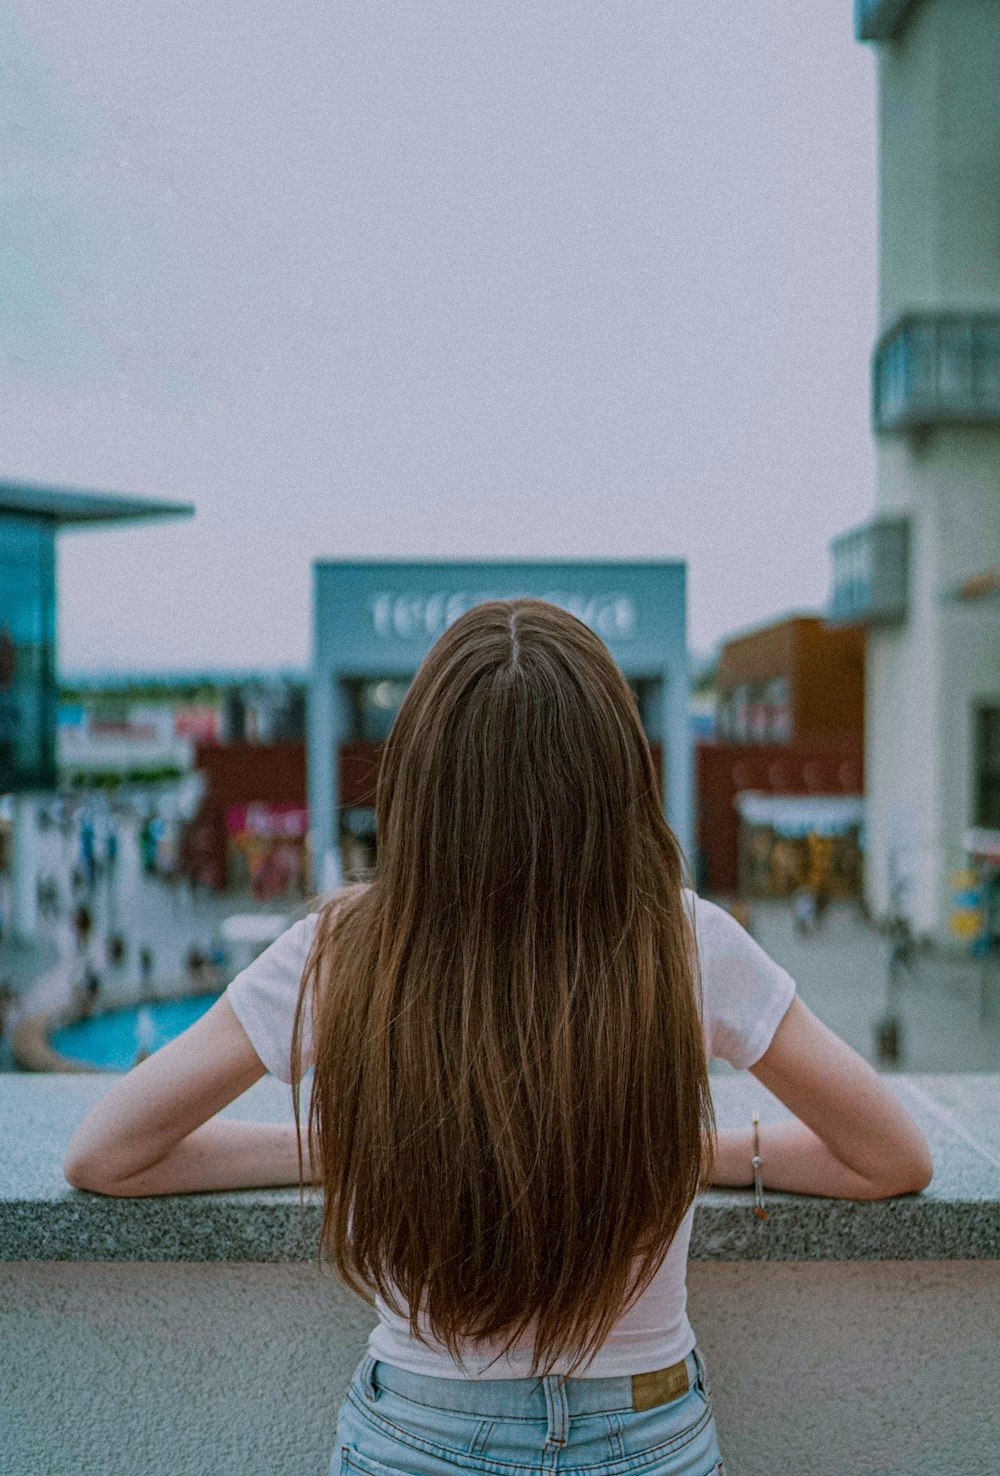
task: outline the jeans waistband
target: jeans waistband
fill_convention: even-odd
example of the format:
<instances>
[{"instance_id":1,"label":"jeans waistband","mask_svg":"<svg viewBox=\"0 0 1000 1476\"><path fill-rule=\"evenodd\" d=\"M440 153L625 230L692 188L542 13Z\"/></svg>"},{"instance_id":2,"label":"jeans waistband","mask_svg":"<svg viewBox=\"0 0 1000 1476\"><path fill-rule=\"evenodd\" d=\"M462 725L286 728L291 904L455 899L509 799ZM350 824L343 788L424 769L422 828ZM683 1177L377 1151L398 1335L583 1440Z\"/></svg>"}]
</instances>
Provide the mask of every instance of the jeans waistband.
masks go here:
<instances>
[{"instance_id":1,"label":"jeans waistband","mask_svg":"<svg viewBox=\"0 0 1000 1476\"><path fill-rule=\"evenodd\" d=\"M550 1412L553 1394L559 1387L559 1376L517 1379L457 1378L415 1374L367 1354L358 1369L358 1377L367 1399L376 1399L379 1388L389 1390L422 1405L477 1415L511 1416L546 1419ZM566 1378L561 1387L568 1416L629 1411L633 1409L632 1375ZM688 1372L688 1390L706 1373L699 1349L693 1348L683 1360Z\"/></svg>"}]
</instances>

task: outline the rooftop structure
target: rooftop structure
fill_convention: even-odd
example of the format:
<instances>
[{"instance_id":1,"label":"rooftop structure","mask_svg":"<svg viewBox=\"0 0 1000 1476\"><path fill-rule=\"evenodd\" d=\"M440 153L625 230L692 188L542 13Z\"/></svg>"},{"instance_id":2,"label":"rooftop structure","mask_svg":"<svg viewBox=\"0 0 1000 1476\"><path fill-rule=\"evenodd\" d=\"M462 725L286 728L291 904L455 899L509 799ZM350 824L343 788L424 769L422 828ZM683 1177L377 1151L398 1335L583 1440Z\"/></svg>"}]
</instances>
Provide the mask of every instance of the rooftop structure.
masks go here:
<instances>
[{"instance_id":1,"label":"rooftop structure","mask_svg":"<svg viewBox=\"0 0 1000 1476\"><path fill-rule=\"evenodd\" d=\"M0 516L10 513L44 519L60 528L94 524L114 524L159 518L192 516L194 512L193 504L111 495L101 492L52 487L28 483L0 481Z\"/></svg>"},{"instance_id":2,"label":"rooftop structure","mask_svg":"<svg viewBox=\"0 0 1000 1476\"><path fill-rule=\"evenodd\" d=\"M893 40L899 36L915 6L915 0L855 0L855 29L858 40L879 41Z\"/></svg>"}]
</instances>

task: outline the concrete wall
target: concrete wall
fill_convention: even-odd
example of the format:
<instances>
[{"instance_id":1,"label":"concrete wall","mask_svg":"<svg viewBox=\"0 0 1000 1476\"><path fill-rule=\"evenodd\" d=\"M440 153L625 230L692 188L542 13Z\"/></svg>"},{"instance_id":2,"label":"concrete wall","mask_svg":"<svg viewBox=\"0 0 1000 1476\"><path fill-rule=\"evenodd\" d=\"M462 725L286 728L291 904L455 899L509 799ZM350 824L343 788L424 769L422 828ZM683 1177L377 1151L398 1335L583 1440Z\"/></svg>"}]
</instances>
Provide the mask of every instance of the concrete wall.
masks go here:
<instances>
[{"instance_id":1,"label":"concrete wall","mask_svg":"<svg viewBox=\"0 0 1000 1476\"><path fill-rule=\"evenodd\" d=\"M334 1445L337 1408L373 1321L371 1310L318 1268L319 1196L308 1195L302 1215L294 1188L116 1199L71 1189L61 1173L65 1149L75 1125L108 1088L110 1076L52 1076L0 1076L0 1476L267 1476L326 1472ZM706 1357L729 1476L995 1476L1000 1430L996 1359L1000 1313L1000 1075L892 1076L891 1087L927 1135L936 1172L923 1194L863 1203L768 1192L769 1221L755 1219L749 1189L708 1189L696 1203L688 1272L692 1323ZM729 1070L710 1078L720 1128L745 1124L760 1110L765 1160L768 1125L791 1114L750 1075ZM232 1120L288 1122L292 1111L288 1087L266 1077L221 1112Z\"/></svg>"},{"instance_id":2,"label":"concrete wall","mask_svg":"<svg viewBox=\"0 0 1000 1476\"><path fill-rule=\"evenodd\" d=\"M905 312L925 309L988 311L1000 304L1000 15L991 0L923 0L898 42L879 48L881 237L881 314L884 327Z\"/></svg>"},{"instance_id":3,"label":"concrete wall","mask_svg":"<svg viewBox=\"0 0 1000 1476\"><path fill-rule=\"evenodd\" d=\"M0 1471L13 1476L206 1476L270 1476L277 1471L324 1476L334 1448L337 1409L374 1319L365 1304L307 1265L62 1263L20 1262L0 1266L0 1319L5 1357L3 1409L0 1418ZM997 1328L1000 1324L1000 1262L696 1263L689 1268L690 1313L707 1364L729 1476L945 1476L993 1476L1000 1439L1000 1405L996 1399Z\"/></svg>"},{"instance_id":4,"label":"concrete wall","mask_svg":"<svg viewBox=\"0 0 1000 1476\"><path fill-rule=\"evenodd\" d=\"M950 871L963 864L962 834L974 821L974 711L977 703L1000 702L1000 608L995 600L957 601L948 597L960 582L1000 561L1000 428L951 428L936 429L924 440L884 439L879 448L880 493L886 506L908 509L911 520L911 577L907 618L900 626L870 631L867 680L868 874L869 901L878 914L887 910L893 864L910 874L909 910L916 929L930 933L947 931Z\"/></svg>"},{"instance_id":5,"label":"concrete wall","mask_svg":"<svg viewBox=\"0 0 1000 1476\"><path fill-rule=\"evenodd\" d=\"M982 705L1000 707L1000 600L981 599L939 602L941 665L939 708L941 770L939 777L945 869L964 864L963 832L976 822L976 709ZM939 558L942 588L952 590L964 580L1000 562L1000 426L938 433L934 453L940 468L940 493L937 503Z\"/></svg>"},{"instance_id":6,"label":"concrete wall","mask_svg":"<svg viewBox=\"0 0 1000 1476\"><path fill-rule=\"evenodd\" d=\"M941 826L939 776L941 765L938 696L942 681L938 599L940 581L935 478L926 476L922 463L923 448L897 438L882 438L877 449L880 504L895 511L906 511L910 519L910 574L907 615L901 625L870 629L866 677L867 890L872 911L881 916L890 908L894 879L905 879L903 903L918 931L932 931L940 924Z\"/></svg>"}]
</instances>

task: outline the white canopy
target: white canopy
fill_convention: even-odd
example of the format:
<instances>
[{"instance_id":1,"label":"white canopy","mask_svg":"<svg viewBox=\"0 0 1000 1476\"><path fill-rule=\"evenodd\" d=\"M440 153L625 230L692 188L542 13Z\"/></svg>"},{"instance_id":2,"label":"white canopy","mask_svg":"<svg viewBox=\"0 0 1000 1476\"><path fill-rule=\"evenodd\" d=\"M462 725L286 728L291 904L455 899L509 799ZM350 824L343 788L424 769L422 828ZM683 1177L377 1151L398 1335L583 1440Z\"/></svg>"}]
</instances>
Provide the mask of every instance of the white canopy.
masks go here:
<instances>
[{"instance_id":1,"label":"white canopy","mask_svg":"<svg viewBox=\"0 0 1000 1476\"><path fill-rule=\"evenodd\" d=\"M766 826L787 837L801 837L811 833L828 836L840 834L864 824L864 802L862 796L824 795L780 795L754 791L744 791L736 795L735 803L742 820L751 825Z\"/></svg>"}]
</instances>

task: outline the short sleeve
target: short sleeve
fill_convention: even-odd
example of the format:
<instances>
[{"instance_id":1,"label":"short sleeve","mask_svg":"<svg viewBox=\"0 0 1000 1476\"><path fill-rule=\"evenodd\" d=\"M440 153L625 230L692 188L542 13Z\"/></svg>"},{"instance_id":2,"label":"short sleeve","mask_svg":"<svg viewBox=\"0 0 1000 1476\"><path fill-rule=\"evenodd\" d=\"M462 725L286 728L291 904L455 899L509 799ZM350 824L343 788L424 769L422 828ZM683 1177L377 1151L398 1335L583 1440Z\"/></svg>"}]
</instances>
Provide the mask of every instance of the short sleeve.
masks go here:
<instances>
[{"instance_id":1,"label":"short sleeve","mask_svg":"<svg viewBox=\"0 0 1000 1476\"><path fill-rule=\"evenodd\" d=\"M227 986L225 994L258 1055L270 1073L287 1083L291 1082L291 1053L292 1031L302 977L319 915L311 914L283 933ZM305 1009L301 1026L303 1072L313 1064L313 1047L310 1012Z\"/></svg>"},{"instance_id":2,"label":"short sleeve","mask_svg":"<svg viewBox=\"0 0 1000 1476\"><path fill-rule=\"evenodd\" d=\"M696 896L692 899L702 981L704 1029L708 1054L742 1070L756 1063L767 1049L795 994L795 983L787 971L777 964L727 911Z\"/></svg>"}]
</instances>

